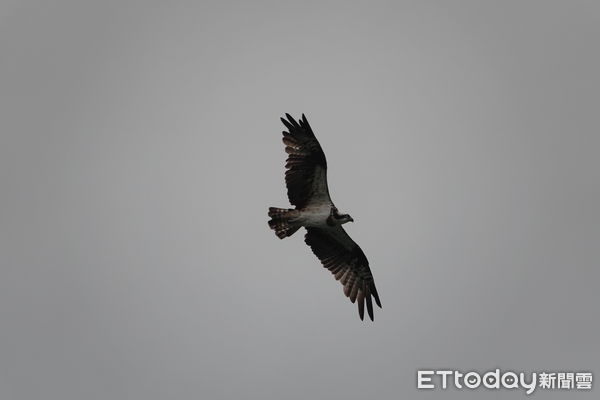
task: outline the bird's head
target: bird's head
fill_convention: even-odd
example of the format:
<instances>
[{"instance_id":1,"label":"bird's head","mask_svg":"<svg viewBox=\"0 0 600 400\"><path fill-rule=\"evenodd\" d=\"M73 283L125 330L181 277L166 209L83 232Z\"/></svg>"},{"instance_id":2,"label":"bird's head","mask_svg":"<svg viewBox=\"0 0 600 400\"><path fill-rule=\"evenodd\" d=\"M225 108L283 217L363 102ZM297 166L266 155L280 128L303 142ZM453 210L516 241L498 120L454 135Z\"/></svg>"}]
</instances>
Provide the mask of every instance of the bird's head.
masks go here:
<instances>
[{"instance_id":1,"label":"bird's head","mask_svg":"<svg viewBox=\"0 0 600 400\"><path fill-rule=\"evenodd\" d=\"M333 215L336 220L337 223L341 225L342 224L349 222L354 222L353 218L348 214L339 214L336 209L336 211Z\"/></svg>"},{"instance_id":2,"label":"bird's head","mask_svg":"<svg viewBox=\"0 0 600 400\"><path fill-rule=\"evenodd\" d=\"M354 222L353 218L348 214L343 214L342 217L341 224L343 224L349 222Z\"/></svg>"}]
</instances>

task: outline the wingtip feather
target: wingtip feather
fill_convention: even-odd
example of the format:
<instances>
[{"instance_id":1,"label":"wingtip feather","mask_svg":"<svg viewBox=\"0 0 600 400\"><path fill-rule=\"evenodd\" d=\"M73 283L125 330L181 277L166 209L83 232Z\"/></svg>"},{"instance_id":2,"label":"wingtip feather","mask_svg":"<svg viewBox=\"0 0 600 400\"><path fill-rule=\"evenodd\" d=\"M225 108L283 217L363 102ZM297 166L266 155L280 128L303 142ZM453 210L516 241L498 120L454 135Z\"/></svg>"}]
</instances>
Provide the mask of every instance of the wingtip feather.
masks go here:
<instances>
[{"instance_id":1,"label":"wingtip feather","mask_svg":"<svg viewBox=\"0 0 600 400\"><path fill-rule=\"evenodd\" d=\"M357 301L360 319L363 320L364 320L364 292L361 290L360 289L358 296Z\"/></svg>"},{"instance_id":2,"label":"wingtip feather","mask_svg":"<svg viewBox=\"0 0 600 400\"><path fill-rule=\"evenodd\" d=\"M373 312L373 308L372 299L369 287L367 285L366 289L366 293L365 296L367 305L367 309L369 316L372 321L374 320Z\"/></svg>"},{"instance_id":3,"label":"wingtip feather","mask_svg":"<svg viewBox=\"0 0 600 400\"><path fill-rule=\"evenodd\" d=\"M285 114L289 122L292 126L297 128L300 127L300 126L296 120L288 113Z\"/></svg>"},{"instance_id":4,"label":"wingtip feather","mask_svg":"<svg viewBox=\"0 0 600 400\"><path fill-rule=\"evenodd\" d=\"M378 293L374 284L373 282L371 289L371 292L374 298L376 303L379 307L380 308L382 308L382 306Z\"/></svg>"},{"instance_id":5,"label":"wingtip feather","mask_svg":"<svg viewBox=\"0 0 600 400\"><path fill-rule=\"evenodd\" d=\"M293 129L293 125L288 121L283 118L280 118L281 122L285 125L288 130L292 130ZM285 131L284 134L286 133Z\"/></svg>"}]
</instances>

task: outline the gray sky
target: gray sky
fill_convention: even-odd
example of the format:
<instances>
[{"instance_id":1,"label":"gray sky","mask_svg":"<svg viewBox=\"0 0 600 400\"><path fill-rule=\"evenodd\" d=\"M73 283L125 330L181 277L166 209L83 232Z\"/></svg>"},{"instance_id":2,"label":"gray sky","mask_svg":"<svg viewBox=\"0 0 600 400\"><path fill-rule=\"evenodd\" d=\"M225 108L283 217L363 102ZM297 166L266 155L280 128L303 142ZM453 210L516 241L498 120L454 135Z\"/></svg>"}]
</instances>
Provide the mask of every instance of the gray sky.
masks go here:
<instances>
[{"instance_id":1,"label":"gray sky","mask_svg":"<svg viewBox=\"0 0 600 400\"><path fill-rule=\"evenodd\" d=\"M520 398L523 391L417 391L416 369L592 371L600 375L600 326L598 322L600 239L600 78L600 6L593 1L256 2L3 1L0 12L0 399L205 399L389 399ZM267 207L288 205L283 181L284 159L279 116L306 114L328 157L330 191L337 206L356 220L346 228L369 258L384 308L376 309L375 322L361 322L342 290L303 242L302 231L281 242L267 227ZM592 398L594 393L537 392L543 399Z\"/></svg>"}]
</instances>

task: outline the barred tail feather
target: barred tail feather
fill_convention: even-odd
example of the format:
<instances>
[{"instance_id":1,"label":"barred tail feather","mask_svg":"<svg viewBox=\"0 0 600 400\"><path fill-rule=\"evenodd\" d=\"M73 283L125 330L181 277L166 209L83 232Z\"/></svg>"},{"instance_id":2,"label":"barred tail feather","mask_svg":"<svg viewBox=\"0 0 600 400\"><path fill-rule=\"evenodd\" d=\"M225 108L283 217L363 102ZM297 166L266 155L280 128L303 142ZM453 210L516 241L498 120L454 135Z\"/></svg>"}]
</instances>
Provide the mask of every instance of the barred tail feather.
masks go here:
<instances>
[{"instance_id":1,"label":"barred tail feather","mask_svg":"<svg viewBox=\"0 0 600 400\"><path fill-rule=\"evenodd\" d=\"M298 215L298 211L291 209L285 209L270 207L269 209L268 216L272 218L268 223L270 228L274 230L276 235L281 239L290 236L296 232L301 226L292 223L292 219Z\"/></svg>"}]
</instances>

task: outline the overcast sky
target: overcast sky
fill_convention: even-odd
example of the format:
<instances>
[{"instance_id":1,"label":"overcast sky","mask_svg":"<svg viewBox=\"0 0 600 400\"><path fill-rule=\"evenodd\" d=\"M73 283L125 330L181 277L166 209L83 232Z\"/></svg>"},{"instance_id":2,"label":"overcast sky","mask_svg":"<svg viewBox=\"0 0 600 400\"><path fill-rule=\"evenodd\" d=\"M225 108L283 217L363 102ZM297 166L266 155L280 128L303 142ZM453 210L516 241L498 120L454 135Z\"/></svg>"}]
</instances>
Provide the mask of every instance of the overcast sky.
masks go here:
<instances>
[{"instance_id":1,"label":"overcast sky","mask_svg":"<svg viewBox=\"0 0 600 400\"><path fill-rule=\"evenodd\" d=\"M599 321L600 199L600 4L592 1L531 1L261 2L42 1L4 0L0 10L0 398L13 400L224 399L508 399L524 397L522 391L416 390L416 369L547 371L591 371L600 375ZM287 207L280 116L287 112L297 117L305 112L328 158L330 191L336 206L356 220L346 228L368 256L384 309L375 309L375 322L358 320L357 310L303 242L303 231L280 241L267 226L267 207ZM592 398L594 393L538 392L539 399Z\"/></svg>"}]
</instances>

